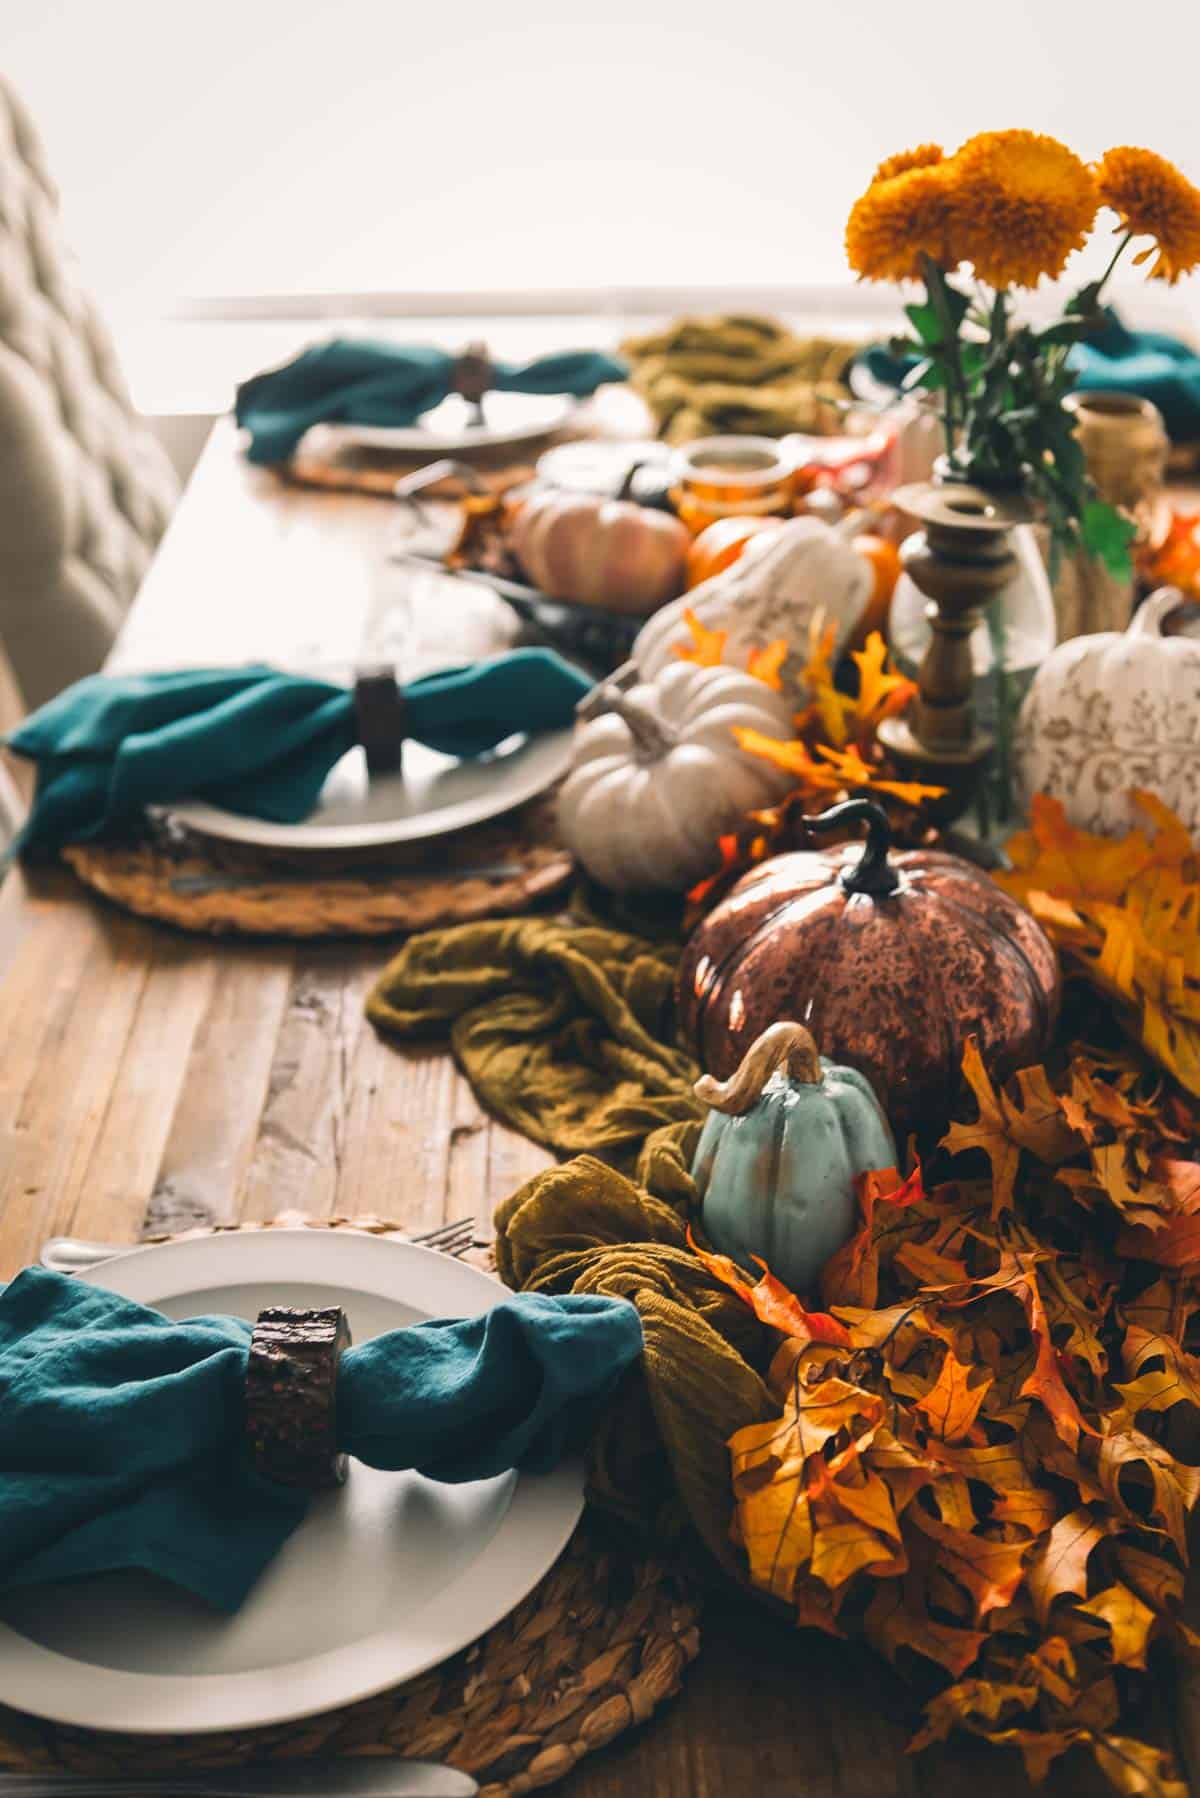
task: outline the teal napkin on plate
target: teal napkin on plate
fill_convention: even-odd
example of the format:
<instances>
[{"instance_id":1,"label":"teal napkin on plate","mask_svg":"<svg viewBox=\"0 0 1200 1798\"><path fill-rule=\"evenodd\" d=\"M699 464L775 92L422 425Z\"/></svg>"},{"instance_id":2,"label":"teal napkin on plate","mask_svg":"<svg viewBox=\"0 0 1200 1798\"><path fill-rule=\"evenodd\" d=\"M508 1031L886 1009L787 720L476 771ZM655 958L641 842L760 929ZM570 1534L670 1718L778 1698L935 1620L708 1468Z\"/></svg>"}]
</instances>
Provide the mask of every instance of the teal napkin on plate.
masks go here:
<instances>
[{"instance_id":1,"label":"teal napkin on plate","mask_svg":"<svg viewBox=\"0 0 1200 1798\"><path fill-rule=\"evenodd\" d=\"M307 349L284 366L254 376L237 387L234 416L251 435L247 453L251 462L273 464L286 461L311 425L329 422L395 427L409 426L452 393L456 357L430 346L409 346L353 339L336 339ZM492 386L498 391L586 397L602 384L625 380L629 369L623 361L599 351L570 351L551 354L523 364L493 363Z\"/></svg>"},{"instance_id":2,"label":"teal napkin on plate","mask_svg":"<svg viewBox=\"0 0 1200 1798\"><path fill-rule=\"evenodd\" d=\"M1152 401L1160 409L1170 438L1184 442L1200 437L1200 353L1186 343L1164 334L1130 331L1110 308L1102 329L1071 349L1068 360L1079 391L1132 393ZM856 359L883 386L899 387L918 359L897 354L881 343L864 349Z\"/></svg>"},{"instance_id":3,"label":"teal napkin on plate","mask_svg":"<svg viewBox=\"0 0 1200 1798\"><path fill-rule=\"evenodd\" d=\"M243 1455L243 1382L251 1329L240 1319L212 1316L177 1322L120 1296L41 1269L28 1269L0 1292L0 1589L135 1567L177 1584L224 1611L234 1611L306 1510L304 1497L255 1476ZM343 1358L337 1396L339 1446L352 1457L384 1469L417 1469L432 1479L454 1483L486 1478L513 1469L543 1473L584 1443L598 1405L642 1351L641 1323L632 1304L599 1296L511 1296L477 1319L421 1323L349 1349Z\"/></svg>"},{"instance_id":4,"label":"teal napkin on plate","mask_svg":"<svg viewBox=\"0 0 1200 1798\"><path fill-rule=\"evenodd\" d=\"M91 840L135 821L147 805L197 798L234 811L284 823L300 822L311 812L331 767L357 741L353 692L328 682L255 666L82 679L39 709L8 738L9 748L38 764L37 789L29 817L13 848L18 854L45 854L70 841ZM404 688L406 735L458 758L480 756L514 733L566 728L592 683L587 675L548 649L530 648L424 677Z\"/></svg>"}]
</instances>

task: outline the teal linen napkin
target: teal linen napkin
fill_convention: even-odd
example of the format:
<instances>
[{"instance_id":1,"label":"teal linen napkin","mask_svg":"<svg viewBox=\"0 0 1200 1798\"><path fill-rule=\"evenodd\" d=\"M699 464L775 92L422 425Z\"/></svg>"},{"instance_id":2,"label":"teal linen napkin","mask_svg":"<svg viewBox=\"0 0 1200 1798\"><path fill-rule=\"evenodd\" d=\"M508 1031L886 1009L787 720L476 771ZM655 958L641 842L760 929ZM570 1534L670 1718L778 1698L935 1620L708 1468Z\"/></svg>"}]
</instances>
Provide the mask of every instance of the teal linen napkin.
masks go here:
<instances>
[{"instance_id":1,"label":"teal linen napkin","mask_svg":"<svg viewBox=\"0 0 1200 1798\"><path fill-rule=\"evenodd\" d=\"M251 1326L228 1316L176 1321L114 1294L41 1269L28 1269L0 1292L0 1589L123 1569L141 1569L184 1588L223 1611L233 1612L306 1511L305 1499L255 1476L243 1456L243 1384ZM639 1314L626 1300L525 1294L509 1298L474 1320L422 1323L350 1349L343 1358L337 1396L339 1446L352 1457L384 1469L417 1469L432 1479L455 1483L486 1478L513 1469L542 1473L585 1442L596 1408L643 1349Z\"/></svg>"},{"instance_id":2,"label":"teal linen napkin","mask_svg":"<svg viewBox=\"0 0 1200 1798\"><path fill-rule=\"evenodd\" d=\"M343 686L256 666L83 679L40 708L8 738L9 748L38 764L35 802L13 849L24 856L50 853L66 842L94 839L135 821L147 805L197 798L233 811L285 823L300 822L311 812L330 769L357 740L353 693ZM566 728L591 684L589 677L548 649L530 648L418 679L404 689L406 735L457 757L478 757L514 733Z\"/></svg>"},{"instance_id":3,"label":"teal linen napkin","mask_svg":"<svg viewBox=\"0 0 1200 1798\"><path fill-rule=\"evenodd\" d=\"M1200 437L1200 355L1193 347L1168 335L1130 331L1114 312L1108 309L1102 330L1072 348L1068 359L1079 391L1134 393L1152 401L1162 412L1169 436L1184 442ZM917 359L895 355L885 345L872 345L857 358L873 378L888 386L899 387Z\"/></svg>"},{"instance_id":4,"label":"teal linen napkin","mask_svg":"<svg viewBox=\"0 0 1200 1798\"><path fill-rule=\"evenodd\" d=\"M284 366L255 375L237 387L235 406L236 421L250 433L247 457L254 463L275 464L287 460L306 431L315 424L329 422L398 427L410 425L452 393L456 357L429 346L407 346L363 340L336 339L307 349ZM554 353L523 364L494 363L492 381L494 390L585 397L602 384L624 380L629 372L625 362L597 350Z\"/></svg>"}]
</instances>

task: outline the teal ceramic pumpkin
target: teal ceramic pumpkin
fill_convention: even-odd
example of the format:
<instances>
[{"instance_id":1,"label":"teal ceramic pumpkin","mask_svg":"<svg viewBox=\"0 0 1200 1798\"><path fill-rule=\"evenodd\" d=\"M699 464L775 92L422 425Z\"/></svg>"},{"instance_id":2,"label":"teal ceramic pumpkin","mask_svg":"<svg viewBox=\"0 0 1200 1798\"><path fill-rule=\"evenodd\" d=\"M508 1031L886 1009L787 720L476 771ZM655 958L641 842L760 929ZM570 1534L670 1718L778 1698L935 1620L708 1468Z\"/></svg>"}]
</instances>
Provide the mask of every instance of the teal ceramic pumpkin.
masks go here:
<instances>
[{"instance_id":1,"label":"teal ceramic pumpkin","mask_svg":"<svg viewBox=\"0 0 1200 1798\"><path fill-rule=\"evenodd\" d=\"M696 1096L712 1108L703 1128L692 1171L701 1195L703 1229L714 1247L754 1273L756 1257L798 1295L813 1292L825 1262L851 1237L857 1220L856 1180L862 1172L896 1165L895 1144L885 1116L868 1080L854 1069L835 1065L820 1057L811 1034L800 1024L782 1021L770 1027L751 1045L733 1076L721 1083L706 1074L695 1086Z\"/></svg>"}]
</instances>

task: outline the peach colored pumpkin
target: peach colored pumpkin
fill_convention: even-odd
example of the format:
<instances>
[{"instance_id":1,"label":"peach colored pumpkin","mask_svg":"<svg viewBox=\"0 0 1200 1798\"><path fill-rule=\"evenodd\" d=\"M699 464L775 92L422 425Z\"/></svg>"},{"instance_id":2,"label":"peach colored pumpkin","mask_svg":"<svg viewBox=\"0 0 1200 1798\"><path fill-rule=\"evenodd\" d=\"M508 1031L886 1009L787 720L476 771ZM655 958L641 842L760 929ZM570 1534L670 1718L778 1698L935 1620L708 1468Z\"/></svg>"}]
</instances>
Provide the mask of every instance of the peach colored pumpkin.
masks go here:
<instances>
[{"instance_id":1,"label":"peach colored pumpkin","mask_svg":"<svg viewBox=\"0 0 1200 1798\"><path fill-rule=\"evenodd\" d=\"M683 591L690 535L674 516L623 500L549 490L533 495L522 508L513 528L512 546L531 583L552 599L599 607L616 613L645 616Z\"/></svg>"}]
</instances>

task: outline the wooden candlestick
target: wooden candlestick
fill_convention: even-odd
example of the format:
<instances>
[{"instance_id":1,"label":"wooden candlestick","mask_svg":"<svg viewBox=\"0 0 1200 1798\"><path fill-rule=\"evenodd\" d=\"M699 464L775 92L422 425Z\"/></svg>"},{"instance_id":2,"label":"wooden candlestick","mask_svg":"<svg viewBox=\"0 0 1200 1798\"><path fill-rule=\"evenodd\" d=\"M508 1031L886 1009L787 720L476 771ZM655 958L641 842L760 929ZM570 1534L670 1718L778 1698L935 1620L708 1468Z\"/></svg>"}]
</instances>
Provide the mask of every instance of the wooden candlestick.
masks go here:
<instances>
[{"instance_id":1,"label":"wooden candlestick","mask_svg":"<svg viewBox=\"0 0 1200 1798\"><path fill-rule=\"evenodd\" d=\"M961 816L973 802L995 740L976 724L971 639L987 602L1010 582L1018 566L1008 538L1011 526L1031 520L1032 510L1018 493L996 494L980 487L949 482L910 485L895 490L893 503L925 526L906 541L901 550L903 567L930 602L926 612L932 637L917 674L918 695L907 716L884 721L877 735L906 777L948 789L945 798L929 807L929 820L943 824Z\"/></svg>"}]
</instances>

